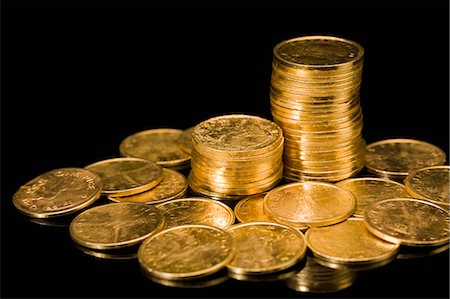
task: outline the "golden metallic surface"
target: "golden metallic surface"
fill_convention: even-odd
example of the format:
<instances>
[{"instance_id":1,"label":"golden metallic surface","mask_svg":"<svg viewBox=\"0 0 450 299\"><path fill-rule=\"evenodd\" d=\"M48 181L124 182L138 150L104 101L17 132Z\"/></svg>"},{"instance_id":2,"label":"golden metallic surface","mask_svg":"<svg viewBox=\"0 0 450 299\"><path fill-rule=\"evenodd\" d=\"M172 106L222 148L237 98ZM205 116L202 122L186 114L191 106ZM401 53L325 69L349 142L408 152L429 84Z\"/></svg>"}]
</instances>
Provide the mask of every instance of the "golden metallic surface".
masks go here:
<instances>
[{"instance_id":1,"label":"golden metallic surface","mask_svg":"<svg viewBox=\"0 0 450 299\"><path fill-rule=\"evenodd\" d=\"M450 213L439 206L423 200L408 198L394 198L373 203L366 208L364 215L364 221L369 231L380 238L390 242L411 246L438 246L449 242L450 232Z\"/></svg>"},{"instance_id":2,"label":"golden metallic surface","mask_svg":"<svg viewBox=\"0 0 450 299\"><path fill-rule=\"evenodd\" d=\"M147 191L133 195L127 196L119 197L112 195L108 196L108 199L115 202L136 202L148 204L155 204L160 203L174 199L179 198L185 195L188 189L187 178L181 173L177 171L166 168L163 168L163 177L161 182L155 187Z\"/></svg>"},{"instance_id":3,"label":"golden metallic surface","mask_svg":"<svg viewBox=\"0 0 450 299\"><path fill-rule=\"evenodd\" d=\"M203 153L207 152L228 157L239 155L244 155L244 156L261 154L271 150L279 144L283 138L283 133L280 127L273 122L269 120L256 116L240 114L231 114L210 118L196 125L192 134L192 140L194 148Z\"/></svg>"},{"instance_id":4,"label":"golden metallic surface","mask_svg":"<svg viewBox=\"0 0 450 299\"><path fill-rule=\"evenodd\" d=\"M102 193L107 195L126 196L143 192L152 188L159 184L163 177L162 167L151 161L138 158L121 157L104 160L86 166L85 169L89 170L97 174L103 182Z\"/></svg>"},{"instance_id":5,"label":"golden metallic surface","mask_svg":"<svg viewBox=\"0 0 450 299\"><path fill-rule=\"evenodd\" d=\"M215 227L202 225L183 225L164 230L146 239L139 248L138 253L138 260L142 268L150 275L158 278L171 280L190 279L198 278L212 274L226 267L234 257L236 250L235 242L232 236L227 232L221 229Z\"/></svg>"},{"instance_id":6,"label":"golden metallic surface","mask_svg":"<svg viewBox=\"0 0 450 299\"><path fill-rule=\"evenodd\" d=\"M120 143L119 148L121 155L131 157L140 158L155 162L163 167L173 167L179 165L185 165L190 159L190 155L182 150L177 142L183 133L183 130L167 128L165 128L147 130L133 134L127 137Z\"/></svg>"},{"instance_id":7,"label":"golden metallic surface","mask_svg":"<svg viewBox=\"0 0 450 299\"><path fill-rule=\"evenodd\" d=\"M47 218L68 215L87 207L96 201L100 196L103 185L100 177L96 174L88 170L81 168L60 168L43 173L21 186L13 195L12 202L17 209L29 217L38 218Z\"/></svg>"},{"instance_id":8,"label":"golden metallic surface","mask_svg":"<svg viewBox=\"0 0 450 299\"><path fill-rule=\"evenodd\" d=\"M399 244L391 243L377 237L368 230L365 225L363 219L359 218L350 218L342 222L333 225L308 229L305 235L308 247L318 260L324 260L333 264L347 267L355 270L370 269L384 265L394 259L399 250Z\"/></svg>"},{"instance_id":9,"label":"golden metallic surface","mask_svg":"<svg viewBox=\"0 0 450 299\"><path fill-rule=\"evenodd\" d=\"M358 272L344 268L337 269L324 266L317 262L317 259L310 255L307 255L305 267L296 274L285 281L285 284L290 288L298 292L313 293L334 293L352 286L358 275Z\"/></svg>"},{"instance_id":10,"label":"golden metallic surface","mask_svg":"<svg viewBox=\"0 0 450 299\"><path fill-rule=\"evenodd\" d=\"M450 208L450 195L449 193L450 189L449 185L450 181L450 166L446 165L447 166L435 166L427 167L411 171L405 180L406 191L414 197L414 198L423 199L448 209Z\"/></svg>"},{"instance_id":11,"label":"golden metallic surface","mask_svg":"<svg viewBox=\"0 0 450 299\"><path fill-rule=\"evenodd\" d=\"M336 185L351 192L356 198L356 209L353 216L358 217L364 217L364 211L369 204L386 199L397 198L404 198L411 197L406 190L404 185L394 181L386 179L369 177L364 177L362 178L350 178L336 183Z\"/></svg>"},{"instance_id":12,"label":"golden metallic surface","mask_svg":"<svg viewBox=\"0 0 450 299\"><path fill-rule=\"evenodd\" d=\"M232 209L223 203L212 199L198 197L200 198L185 198L168 201L157 205L156 207L161 210L164 216L164 229L172 228L176 226L193 224L214 226L223 229L227 228L234 224L235 220L235 215Z\"/></svg>"},{"instance_id":13,"label":"golden metallic surface","mask_svg":"<svg viewBox=\"0 0 450 299\"><path fill-rule=\"evenodd\" d=\"M72 240L82 246L94 249L116 249L128 247L141 243L145 239L158 231L162 228L164 221L162 213L155 206L138 203L125 202L123 203L111 203L102 205L86 210L74 218L69 227L69 230Z\"/></svg>"},{"instance_id":14,"label":"golden metallic surface","mask_svg":"<svg viewBox=\"0 0 450 299\"><path fill-rule=\"evenodd\" d=\"M283 41L276 45L273 51L274 56L276 60L290 67L309 69L337 69L335 70L350 68L356 63L363 59L364 53L364 49L356 42L346 39L330 36L302 36Z\"/></svg>"},{"instance_id":15,"label":"golden metallic surface","mask_svg":"<svg viewBox=\"0 0 450 299\"><path fill-rule=\"evenodd\" d=\"M425 141L410 139L403 139L388 139L375 142L368 145L366 150L365 161L366 166L369 171L378 176L399 178L398 177L406 178L410 171L426 167L443 165L446 160L446 155L444 151L438 147Z\"/></svg>"},{"instance_id":16,"label":"golden metallic surface","mask_svg":"<svg viewBox=\"0 0 450 299\"><path fill-rule=\"evenodd\" d=\"M262 274L271 273L284 270L294 265L302 259L306 252L306 244L304 235L299 231L288 226L271 222L249 222L251 223L236 224L227 229L234 239L236 243L236 254L233 260L229 263L227 267L230 272L241 274Z\"/></svg>"},{"instance_id":17,"label":"golden metallic surface","mask_svg":"<svg viewBox=\"0 0 450 299\"><path fill-rule=\"evenodd\" d=\"M264 192L262 193L253 195L245 197L238 202L234 208L234 212L236 217L238 221L242 223L255 222L272 222L273 220L267 216L264 212L263 207L263 201L264 197L268 192Z\"/></svg>"},{"instance_id":18,"label":"golden metallic surface","mask_svg":"<svg viewBox=\"0 0 450 299\"><path fill-rule=\"evenodd\" d=\"M192 133L194 129L194 127L190 127L190 128L183 130L181 134L177 140L178 146L185 152L189 155L191 155L192 147Z\"/></svg>"},{"instance_id":19,"label":"golden metallic surface","mask_svg":"<svg viewBox=\"0 0 450 299\"><path fill-rule=\"evenodd\" d=\"M292 224L297 225L320 226L330 225L345 220L354 212L356 205L356 200L352 193L330 183L320 182L306 181L304 182L292 183L280 186L271 190L266 194L263 204L265 213L271 218L275 219L279 222L288 225Z\"/></svg>"},{"instance_id":20,"label":"golden metallic surface","mask_svg":"<svg viewBox=\"0 0 450 299\"><path fill-rule=\"evenodd\" d=\"M420 247L404 246L400 246L400 250L399 253L396 258L400 260L416 259L431 256L442 253L443 252L448 251L449 247L449 243L447 243L443 245L434 246Z\"/></svg>"}]
</instances>

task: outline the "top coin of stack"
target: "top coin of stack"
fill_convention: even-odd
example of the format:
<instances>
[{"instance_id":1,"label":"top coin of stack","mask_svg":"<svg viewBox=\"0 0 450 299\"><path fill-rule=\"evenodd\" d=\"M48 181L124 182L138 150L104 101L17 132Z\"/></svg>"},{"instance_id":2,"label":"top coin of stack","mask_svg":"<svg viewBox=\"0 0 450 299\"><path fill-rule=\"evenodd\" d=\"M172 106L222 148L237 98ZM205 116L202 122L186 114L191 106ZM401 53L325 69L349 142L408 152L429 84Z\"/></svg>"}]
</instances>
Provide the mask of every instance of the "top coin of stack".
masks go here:
<instances>
[{"instance_id":1,"label":"top coin of stack","mask_svg":"<svg viewBox=\"0 0 450 299\"><path fill-rule=\"evenodd\" d=\"M364 167L365 142L362 136L363 121L359 95L363 63L364 49L358 44L350 40L329 36L304 36L283 41L276 45L273 51L272 73L270 94L271 112L275 122L283 129L285 139L284 160L284 177L291 181L308 180L337 181L353 176Z\"/></svg>"},{"instance_id":2,"label":"top coin of stack","mask_svg":"<svg viewBox=\"0 0 450 299\"><path fill-rule=\"evenodd\" d=\"M272 121L257 116L238 114L215 116L196 125L192 133L191 172L188 177L188 183L193 192L218 199L235 199L248 195L264 192L276 186L282 178L283 170L282 160L284 140L283 133L280 127Z\"/></svg>"}]
</instances>

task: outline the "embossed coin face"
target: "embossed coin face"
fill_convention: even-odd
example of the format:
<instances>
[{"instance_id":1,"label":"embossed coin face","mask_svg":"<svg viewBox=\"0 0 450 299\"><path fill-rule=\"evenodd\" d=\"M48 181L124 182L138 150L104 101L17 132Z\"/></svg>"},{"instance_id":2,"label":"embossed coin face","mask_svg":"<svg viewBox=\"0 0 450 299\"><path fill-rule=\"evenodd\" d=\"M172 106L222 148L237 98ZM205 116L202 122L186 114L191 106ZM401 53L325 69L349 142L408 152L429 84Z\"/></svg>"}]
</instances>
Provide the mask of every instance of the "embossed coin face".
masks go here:
<instances>
[{"instance_id":1,"label":"embossed coin face","mask_svg":"<svg viewBox=\"0 0 450 299\"><path fill-rule=\"evenodd\" d=\"M141 243L145 239L160 230L163 225L163 217L161 212L154 206L137 203L111 203L92 208L85 211L74 218L69 227L69 231L73 241L83 246L94 249L115 249L127 247Z\"/></svg>"},{"instance_id":2,"label":"embossed coin face","mask_svg":"<svg viewBox=\"0 0 450 299\"><path fill-rule=\"evenodd\" d=\"M103 183L102 194L113 194L116 196L125 196L139 193L151 189L160 183L163 177L162 167L153 162L147 160L135 158L115 158L104 160L86 166L85 168L97 174L101 179Z\"/></svg>"},{"instance_id":3,"label":"embossed coin face","mask_svg":"<svg viewBox=\"0 0 450 299\"><path fill-rule=\"evenodd\" d=\"M182 197L187 191L188 186L186 177L184 175L177 171L166 168L163 168L163 177L161 182L155 187L147 191L138 194L127 196L122 197L118 197L113 195L108 196L108 200L109 199L116 202L137 202L149 204L153 204L160 203L174 199Z\"/></svg>"},{"instance_id":4,"label":"embossed coin face","mask_svg":"<svg viewBox=\"0 0 450 299\"><path fill-rule=\"evenodd\" d=\"M255 222L272 222L273 220L267 216L264 212L263 206L263 202L264 196L268 193L266 192L258 194L249 196L244 198L237 203L234 209L235 215L238 221L242 223Z\"/></svg>"},{"instance_id":5,"label":"embossed coin face","mask_svg":"<svg viewBox=\"0 0 450 299\"><path fill-rule=\"evenodd\" d=\"M15 207L21 212L31 217L40 218L45 218L66 215L80 210L90 205L100 197L102 188L102 182L99 176L88 170L81 168L60 168L43 173L20 187L13 196L12 200Z\"/></svg>"},{"instance_id":6,"label":"embossed coin face","mask_svg":"<svg viewBox=\"0 0 450 299\"><path fill-rule=\"evenodd\" d=\"M235 216L233 210L226 205L218 201L206 198L183 198L165 202L156 206L156 207L162 211L165 219L164 229L182 225L194 224L203 225L208 225L224 229L235 223Z\"/></svg>"},{"instance_id":7,"label":"embossed coin face","mask_svg":"<svg viewBox=\"0 0 450 299\"><path fill-rule=\"evenodd\" d=\"M336 185L351 192L356 198L357 206L353 216L358 217L363 217L365 209L369 203L386 199L406 197L411 197L406 190L404 185L388 179L364 177L365 178L350 178L336 183Z\"/></svg>"},{"instance_id":8,"label":"embossed coin face","mask_svg":"<svg viewBox=\"0 0 450 299\"><path fill-rule=\"evenodd\" d=\"M437 246L449 242L450 220L450 216L447 211L436 205L423 200L407 198L397 198L393 199L389 199L374 203L368 206L364 215L364 220L367 227L373 234L387 241L410 246Z\"/></svg>"},{"instance_id":9,"label":"embossed coin face","mask_svg":"<svg viewBox=\"0 0 450 299\"><path fill-rule=\"evenodd\" d=\"M357 269L369 269L383 265L393 260L398 252L399 248L399 244L390 243L379 238L367 230L362 218L350 218L342 222L330 226L314 228L310 228L305 235L308 246L316 257L334 264Z\"/></svg>"},{"instance_id":10,"label":"embossed coin face","mask_svg":"<svg viewBox=\"0 0 450 299\"><path fill-rule=\"evenodd\" d=\"M233 237L236 243L236 256L227 267L229 271L241 274L261 274L284 270L294 265L304 257L306 250L306 244L304 236L301 232L285 225L267 222L254 222L250 223L239 224L232 226L227 230Z\"/></svg>"},{"instance_id":11,"label":"embossed coin face","mask_svg":"<svg viewBox=\"0 0 450 299\"><path fill-rule=\"evenodd\" d=\"M423 199L446 208L450 208L449 181L450 183L450 166L433 166L415 170L408 175L405 180L406 189L413 197Z\"/></svg>"},{"instance_id":12,"label":"embossed coin face","mask_svg":"<svg viewBox=\"0 0 450 299\"><path fill-rule=\"evenodd\" d=\"M125 138L119 146L120 153L125 156L145 159L156 163L164 167L172 167L187 164L190 160L190 155L181 149L178 144L178 140L183 132L182 130L166 128L160 129L152 129L136 133Z\"/></svg>"},{"instance_id":13,"label":"embossed coin face","mask_svg":"<svg viewBox=\"0 0 450 299\"><path fill-rule=\"evenodd\" d=\"M196 125L192 134L192 139L193 145L199 152L206 151L213 151L219 154L224 152L227 156L242 155L248 153L248 155L258 155L274 149L282 142L283 134L281 128L272 121L256 116L237 114L233 114L210 118Z\"/></svg>"},{"instance_id":14,"label":"embossed coin face","mask_svg":"<svg viewBox=\"0 0 450 299\"><path fill-rule=\"evenodd\" d=\"M342 66L360 60L364 54L364 49L358 44L352 41L340 38L329 36L305 36L287 40L280 43L274 48L274 54L277 59L295 66L312 67L321 67Z\"/></svg>"},{"instance_id":15,"label":"embossed coin face","mask_svg":"<svg viewBox=\"0 0 450 299\"><path fill-rule=\"evenodd\" d=\"M432 144L422 141L411 139L387 139L367 145L365 159L365 164L369 172L371 172L379 176L404 179L408 175L410 171L426 167L442 165L446 162L446 156L443 150Z\"/></svg>"},{"instance_id":16,"label":"embossed coin face","mask_svg":"<svg viewBox=\"0 0 450 299\"><path fill-rule=\"evenodd\" d=\"M139 248L138 253L138 260L144 271L153 276L164 279L193 279L212 274L224 268L234 257L236 248L234 239L229 233L221 229L215 227L202 225L183 225L164 230L150 237L143 242Z\"/></svg>"},{"instance_id":17,"label":"embossed coin face","mask_svg":"<svg viewBox=\"0 0 450 299\"><path fill-rule=\"evenodd\" d=\"M354 212L356 205L356 199L352 193L330 183L307 181L304 182L292 183L280 186L273 189L266 194L263 204L265 213L271 218L275 219L279 222L288 225L298 225L319 226L330 225L345 220Z\"/></svg>"}]
</instances>

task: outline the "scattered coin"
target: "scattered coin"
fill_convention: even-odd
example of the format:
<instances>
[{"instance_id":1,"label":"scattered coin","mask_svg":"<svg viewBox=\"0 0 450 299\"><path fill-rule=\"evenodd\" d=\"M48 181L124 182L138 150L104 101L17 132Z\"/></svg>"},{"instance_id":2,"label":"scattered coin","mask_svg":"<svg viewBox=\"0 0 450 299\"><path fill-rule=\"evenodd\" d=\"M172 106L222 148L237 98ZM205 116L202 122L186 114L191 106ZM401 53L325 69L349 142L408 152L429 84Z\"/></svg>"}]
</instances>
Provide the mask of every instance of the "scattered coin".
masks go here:
<instances>
[{"instance_id":1,"label":"scattered coin","mask_svg":"<svg viewBox=\"0 0 450 299\"><path fill-rule=\"evenodd\" d=\"M363 217L367 205L373 202L387 199L403 197L411 197L408 193L404 185L394 181L386 179L369 177L364 177L360 178L350 178L336 183L336 185L351 192L356 197L356 209L353 216L358 217Z\"/></svg>"},{"instance_id":2,"label":"scattered coin","mask_svg":"<svg viewBox=\"0 0 450 299\"><path fill-rule=\"evenodd\" d=\"M450 189L449 185L450 179L449 175L450 171L450 166L446 165L447 166L434 166L422 168L411 171L405 180L406 191L415 198L426 200L447 209L450 209L450 197L449 193Z\"/></svg>"},{"instance_id":3,"label":"scattered coin","mask_svg":"<svg viewBox=\"0 0 450 299\"><path fill-rule=\"evenodd\" d=\"M81 168L58 168L60 169L51 170L36 177L20 187L13 196L12 201L15 207L21 212L29 217L38 218L47 218L68 215L87 207L93 203L100 197L102 189L102 181L98 175L88 170Z\"/></svg>"},{"instance_id":4,"label":"scattered coin","mask_svg":"<svg viewBox=\"0 0 450 299\"><path fill-rule=\"evenodd\" d=\"M176 169L181 169L189 167L190 155L182 150L178 144L178 140L183 133L183 131L178 129L164 128L147 130L133 134L127 137L120 143L119 148L120 153L125 156L145 159L154 162L163 167L173 167Z\"/></svg>"},{"instance_id":5,"label":"scattered coin","mask_svg":"<svg viewBox=\"0 0 450 299\"><path fill-rule=\"evenodd\" d=\"M277 187L268 192L264 198L263 207L264 205L264 211L269 217L274 219L278 222L296 227L313 226L321 226L330 225L345 220L353 214L356 206L356 199L352 193L331 183L321 182L306 181L304 182L291 183Z\"/></svg>"},{"instance_id":6,"label":"scattered coin","mask_svg":"<svg viewBox=\"0 0 450 299\"><path fill-rule=\"evenodd\" d=\"M229 263L227 267L230 272L241 274L266 274L284 270L294 265L302 259L306 252L306 244L304 235L299 231L290 227L281 224L266 222L252 222L250 223L238 224L234 225L227 229L234 239L236 243L236 254L233 260Z\"/></svg>"},{"instance_id":7,"label":"scattered coin","mask_svg":"<svg viewBox=\"0 0 450 299\"><path fill-rule=\"evenodd\" d=\"M266 191L262 193L253 195L245 197L238 202L234 208L234 212L236 217L238 221L242 223L255 222L272 222L273 220L267 216L264 212L263 205L263 201L264 197L267 193Z\"/></svg>"},{"instance_id":8,"label":"scattered coin","mask_svg":"<svg viewBox=\"0 0 450 299\"><path fill-rule=\"evenodd\" d=\"M104 160L86 166L85 169L89 170L97 174L103 182L102 193L108 195L114 195L118 197L131 195L143 192L152 188L159 184L163 177L163 172L162 167L153 162L147 160L136 158L123 157Z\"/></svg>"},{"instance_id":9,"label":"scattered coin","mask_svg":"<svg viewBox=\"0 0 450 299\"><path fill-rule=\"evenodd\" d=\"M223 230L212 226L198 225L183 225L170 228L162 231L146 239L139 248L138 253L138 260L143 270L150 275L160 279L173 280L194 279L213 274L226 267L229 262L234 258L236 247L233 237L227 232Z\"/></svg>"},{"instance_id":10,"label":"scattered coin","mask_svg":"<svg viewBox=\"0 0 450 299\"><path fill-rule=\"evenodd\" d=\"M398 243L402 245L415 246L437 246L449 242L450 231L449 227L450 223L450 214L442 208L432 203L421 200L409 198L395 198L376 202L368 206L364 215L364 220L366 225L370 232L383 239L389 242Z\"/></svg>"},{"instance_id":11,"label":"scattered coin","mask_svg":"<svg viewBox=\"0 0 450 299\"><path fill-rule=\"evenodd\" d=\"M224 229L235 223L235 215L232 209L225 204L216 200L205 198L183 198L165 202L157 205L156 207L161 210L164 216L164 229L172 228L176 226L192 224L203 225L208 225Z\"/></svg>"},{"instance_id":12,"label":"scattered coin","mask_svg":"<svg viewBox=\"0 0 450 299\"><path fill-rule=\"evenodd\" d=\"M367 270L382 266L394 260L399 250L399 244L391 243L377 237L368 230L364 224L363 219L353 217L341 222L330 226L310 228L305 235L308 246L319 263L332 268L346 268L354 270Z\"/></svg>"},{"instance_id":13,"label":"scattered coin","mask_svg":"<svg viewBox=\"0 0 450 299\"><path fill-rule=\"evenodd\" d=\"M155 206L138 203L125 202L123 203L109 203L86 210L73 219L69 227L70 235L73 241L82 246L93 249L116 249L128 247L138 244L161 229L164 221L162 213Z\"/></svg>"},{"instance_id":14,"label":"scattered coin","mask_svg":"<svg viewBox=\"0 0 450 299\"><path fill-rule=\"evenodd\" d=\"M438 147L425 141L410 139L387 139L372 143L367 146L365 158L365 165L368 171L380 177L396 180L404 180L411 171L426 167L443 165L446 160L446 155L444 151Z\"/></svg>"},{"instance_id":15,"label":"scattered coin","mask_svg":"<svg viewBox=\"0 0 450 299\"><path fill-rule=\"evenodd\" d=\"M138 202L148 204L156 204L175 199L183 197L186 193L188 188L187 180L185 176L178 171L166 168L163 168L163 176L161 182L150 190L140 193L128 196L119 197L112 194L107 198L115 202Z\"/></svg>"}]
</instances>

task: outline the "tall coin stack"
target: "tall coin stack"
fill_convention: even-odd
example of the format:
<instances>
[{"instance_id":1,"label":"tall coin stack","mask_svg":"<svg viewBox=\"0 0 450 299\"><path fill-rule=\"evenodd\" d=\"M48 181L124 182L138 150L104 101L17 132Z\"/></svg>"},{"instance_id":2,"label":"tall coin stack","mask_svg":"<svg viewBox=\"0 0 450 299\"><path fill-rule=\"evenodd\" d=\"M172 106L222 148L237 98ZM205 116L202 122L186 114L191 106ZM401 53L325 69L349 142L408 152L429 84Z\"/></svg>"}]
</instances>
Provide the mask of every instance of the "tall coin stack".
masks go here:
<instances>
[{"instance_id":1,"label":"tall coin stack","mask_svg":"<svg viewBox=\"0 0 450 299\"><path fill-rule=\"evenodd\" d=\"M358 173L364 166L365 141L362 136L363 119L360 104L360 88L362 77L364 50L360 45L350 40L329 36L304 36L282 41L274 47L270 93L271 112L274 120L283 130L285 140L284 157L284 178L291 181L316 180L333 182L345 179Z\"/></svg>"},{"instance_id":2,"label":"tall coin stack","mask_svg":"<svg viewBox=\"0 0 450 299\"><path fill-rule=\"evenodd\" d=\"M196 125L192 133L191 169L187 182L194 193L218 199L238 199L244 196L264 192L276 186L283 177L283 151L284 139L282 129L272 121L257 116L238 114L231 114L210 118Z\"/></svg>"}]
</instances>

